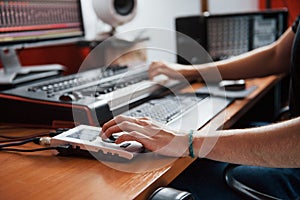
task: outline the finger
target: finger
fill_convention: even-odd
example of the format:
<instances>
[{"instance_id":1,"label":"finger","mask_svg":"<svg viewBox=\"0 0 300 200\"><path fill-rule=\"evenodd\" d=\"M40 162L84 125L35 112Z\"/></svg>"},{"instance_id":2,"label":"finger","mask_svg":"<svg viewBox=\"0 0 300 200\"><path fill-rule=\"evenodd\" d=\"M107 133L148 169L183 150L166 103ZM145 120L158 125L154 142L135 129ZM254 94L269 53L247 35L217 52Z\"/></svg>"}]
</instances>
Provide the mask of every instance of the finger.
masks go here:
<instances>
[{"instance_id":1,"label":"finger","mask_svg":"<svg viewBox=\"0 0 300 200\"><path fill-rule=\"evenodd\" d=\"M125 122L129 122L139 124L137 125L146 126L150 124L145 122L146 121L150 121L150 119L146 117L135 118L131 117L123 116L121 115L116 117L112 120L103 125L102 130L99 135L100 137L104 139L111 136L111 134L118 132L121 132L127 130L127 126ZM121 124L120 126L118 125Z\"/></svg>"},{"instance_id":2,"label":"finger","mask_svg":"<svg viewBox=\"0 0 300 200\"><path fill-rule=\"evenodd\" d=\"M112 126L107 129L106 129L105 133L103 130L99 136L103 139L106 139L110 137L110 135L111 137L113 133L117 133L122 132L124 131L117 125L114 125Z\"/></svg>"},{"instance_id":3,"label":"finger","mask_svg":"<svg viewBox=\"0 0 300 200\"><path fill-rule=\"evenodd\" d=\"M121 135L115 142L118 144L123 143L121 142L131 141L135 141L140 143L148 150L155 152L162 148L159 146L157 141L153 140L152 138L137 131L132 131L132 132Z\"/></svg>"},{"instance_id":4,"label":"finger","mask_svg":"<svg viewBox=\"0 0 300 200\"><path fill-rule=\"evenodd\" d=\"M111 120L107 122L103 125L101 130L99 134L99 136L103 139L105 139L111 136L110 131L109 133L105 133L109 128L113 127L111 133L118 132L122 131L117 129L118 126L116 126L117 124L127 120L133 121L133 119L132 118L120 115Z\"/></svg>"},{"instance_id":5,"label":"finger","mask_svg":"<svg viewBox=\"0 0 300 200\"><path fill-rule=\"evenodd\" d=\"M109 137L114 133L123 132L130 132L135 130L139 131L143 131L143 127L134 122L126 121L124 121L108 128L104 133L103 131L102 138Z\"/></svg>"},{"instance_id":6,"label":"finger","mask_svg":"<svg viewBox=\"0 0 300 200\"><path fill-rule=\"evenodd\" d=\"M149 76L150 80L154 80L156 76L163 75L167 76L168 78L170 74L170 73L167 72L170 70L162 68L159 68L154 70L150 72L149 71Z\"/></svg>"},{"instance_id":7,"label":"finger","mask_svg":"<svg viewBox=\"0 0 300 200\"><path fill-rule=\"evenodd\" d=\"M166 65L162 62L153 62L150 66L148 71L149 79L151 79L151 80L156 76L162 74L160 73L164 73L163 72L162 68Z\"/></svg>"},{"instance_id":8,"label":"finger","mask_svg":"<svg viewBox=\"0 0 300 200\"><path fill-rule=\"evenodd\" d=\"M135 141L141 143L145 148L149 150L153 150L151 146L151 138L148 137L136 131L132 131L132 132L121 135L115 142L117 144L119 144L123 142L130 141Z\"/></svg>"},{"instance_id":9,"label":"finger","mask_svg":"<svg viewBox=\"0 0 300 200\"><path fill-rule=\"evenodd\" d=\"M134 123L140 126L134 127L140 129L135 129L138 131L148 136L152 136L154 135L165 127L164 125L158 122L154 121L151 119L147 117L138 117L140 118L135 118L135 121L131 123Z\"/></svg>"},{"instance_id":10,"label":"finger","mask_svg":"<svg viewBox=\"0 0 300 200\"><path fill-rule=\"evenodd\" d=\"M140 118L136 118L136 123L142 126L148 126L152 124L152 120L150 118L146 117L138 117Z\"/></svg>"},{"instance_id":11,"label":"finger","mask_svg":"<svg viewBox=\"0 0 300 200\"><path fill-rule=\"evenodd\" d=\"M153 69L158 68L164 64L163 62L159 61L154 61L150 64L149 68L150 70Z\"/></svg>"},{"instance_id":12,"label":"finger","mask_svg":"<svg viewBox=\"0 0 300 200\"><path fill-rule=\"evenodd\" d=\"M113 126L124 121L132 121L132 123L135 119L134 118L122 115L119 115L117 116L113 119L105 123L102 127L102 131L105 132L108 128Z\"/></svg>"},{"instance_id":13,"label":"finger","mask_svg":"<svg viewBox=\"0 0 300 200\"><path fill-rule=\"evenodd\" d=\"M148 75L150 80L153 80L155 76L159 75L159 71L158 73L157 69L150 69L152 70L148 70Z\"/></svg>"},{"instance_id":14,"label":"finger","mask_svg":"<svg viewBox=\"0 0 300 200\"><path fill-rule=\"evenodd\" d=\"M111 120L110 120L104 124L102 125L102 129L100 135L101 137L102 135L108 128L113 126L116 125L116 121L113 119Z\"/></svg>"}]
</instances>

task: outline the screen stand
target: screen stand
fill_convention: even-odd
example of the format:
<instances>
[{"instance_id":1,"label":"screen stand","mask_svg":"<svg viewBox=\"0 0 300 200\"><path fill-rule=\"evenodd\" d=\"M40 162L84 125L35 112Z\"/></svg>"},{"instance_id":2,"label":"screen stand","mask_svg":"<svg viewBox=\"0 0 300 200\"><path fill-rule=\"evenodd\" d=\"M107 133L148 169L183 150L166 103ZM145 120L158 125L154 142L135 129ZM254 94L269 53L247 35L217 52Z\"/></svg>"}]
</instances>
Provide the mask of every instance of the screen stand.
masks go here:
<instances>
[{"instance_id":1,"label":"screen stand","mask_svg":"<svg viewBox=\"0 0 300 200\"><path fill-rule=\"evenodd\" d=\"M36 80L60 74L64 69L65 68L61 65L57 64L45 65L40 65L28 67L22 67L15 49L14 48L4 49L0 49L0 58L2 62L4 68L0 70L0 85L13 86L19 84Z\"/></svg>"}]
</instances>

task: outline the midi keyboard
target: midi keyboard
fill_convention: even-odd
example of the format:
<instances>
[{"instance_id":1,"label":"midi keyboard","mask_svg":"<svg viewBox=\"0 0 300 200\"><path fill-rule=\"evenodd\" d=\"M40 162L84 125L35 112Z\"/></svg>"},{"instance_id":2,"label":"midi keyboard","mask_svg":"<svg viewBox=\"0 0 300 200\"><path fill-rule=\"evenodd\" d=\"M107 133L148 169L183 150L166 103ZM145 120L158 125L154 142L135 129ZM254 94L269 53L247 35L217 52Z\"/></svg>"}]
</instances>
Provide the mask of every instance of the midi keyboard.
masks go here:
<instances>
[{"instance_id":1,"label":"midi keyboard","mask_svg":"<svg viewBox=\"0 0 300 200\"><path fill-rule=\"evenodd\" d=\"M123 108L147 98L156 93L160 93L168 88L179 88L183 86L179 81L164 79L153 81L148 79L148 67L131 68L123 66L109 68L105 70L102 68L89 70L70 75L37 81L6 90L0 92L0 107L2 114L0 118L1 122L10 123L37 125L44 127L73 127L74 125L83 124L96 126L100 126L115 115Z\"/></svg>"}]
</instances>

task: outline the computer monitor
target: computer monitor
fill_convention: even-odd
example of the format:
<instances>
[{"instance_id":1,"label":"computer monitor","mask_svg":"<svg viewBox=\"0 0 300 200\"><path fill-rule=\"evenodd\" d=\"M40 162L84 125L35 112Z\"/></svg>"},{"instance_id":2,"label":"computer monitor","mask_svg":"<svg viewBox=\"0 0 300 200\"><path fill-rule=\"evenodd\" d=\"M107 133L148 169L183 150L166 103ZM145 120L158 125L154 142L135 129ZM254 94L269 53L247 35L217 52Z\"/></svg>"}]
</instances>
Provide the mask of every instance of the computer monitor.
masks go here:
<instances>
[{"instance_id":1,"label":"computer monitor","mask_svg":"<svg viewBox=\"0 0 300 200\"><path fill-rule=\"evenodd\" d=\"M3 68L0 72L0 85L13 85L51 76L56 75L62 71L64 67L58 64L27 67L22 67L17 54L16 50L23 48L70 43L83 38L84 34L84 29L82 15L81 4L81 0L0 0L0 57Z\"/></svg>"}]
</instances>

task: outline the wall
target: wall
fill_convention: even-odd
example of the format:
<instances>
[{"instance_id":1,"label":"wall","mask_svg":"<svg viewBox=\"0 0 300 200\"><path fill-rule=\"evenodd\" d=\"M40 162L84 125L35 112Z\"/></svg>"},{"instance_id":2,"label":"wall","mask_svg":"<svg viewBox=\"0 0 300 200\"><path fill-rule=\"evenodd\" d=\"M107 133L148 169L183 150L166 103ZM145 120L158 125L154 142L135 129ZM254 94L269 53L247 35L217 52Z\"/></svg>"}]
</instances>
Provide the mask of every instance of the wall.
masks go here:
<instances>
[{"instance_id":1,"label":"wall","mask_svg":"<svg viewBox=\"0 0 300 200\"><path fill-rule=\"evenodd\" d=\"M201 9L200 0L138 0L138 13L135 19L129 23L118 28L119 33L120 32L147 27L154 27L169 30L174 30L174 21L176 17L181 16L199 14ZM65 65L68 69L68 73L72 73L76 71L83 59L81 50L75 45L68 45L64 46L39 48L35 49L25 49L19 52L22 64L27 65L32 65L50 63L59 63ZM82 0L83 13L87 39L95 39L96 33L105 31L109 29L109 27L98 20L93 10L92 4L91 0ZM209 0L209 9L213 12L232 12L244 10L252 10L257 8L257 0L228 0L224 1L218 0ZM174 35L170 37L160 35L156 35L156 43L161 44L166 44L165 48L169 49L173 52L176 52L175 39ZM157 53L150 52L148 55L149 60L162 60L175 61L177 56L164 53L165 52L155 52ZM1 61L0 63L0 69L1 67Z\"/></svg>"},{"instance_id":2,"label":"wall","mask_svg":"<svg viewBox=\"0 0 300 200\"><path fill-rule=\"evenodd\" d=\"M169 29L174 29L174 20L176 16L199 14L200 12L200 4L199 0L189 0L190 2L188 3L184 0L138 0L138 5L137 14L135 18L130 22L118 28L118 31L125 31L132 30L137 28L152 27L159 27ZM107 31L108 27L99 20L95 21L96 17L93 11L91 0L84 0L82 4L83 7L86 30L88 31L87 36L88 38L92 38L96 31Z\"/></svg>"},{"instance_id":3,"label":"wall","mask_svg":"<svg viewBox=\"0 0 300 200\"><path fill-rule=\"evenodd\" d=\"M211 13L233 12L238 12L249 11L258 10L259 4L258 0L228 0L224 1L218 0L209 0L209 9Z\"/></svg>"},{"instance_id":4,"label":"wall","mask_svg":"<svg viewBox=\"0 0 300 200\"><path fill-rule=\"evenodd\" d=\"M176 17L180 16L195 15L199 14L201 10L200 0L138 0L138 12L136 17L130 22L118 28L118 33L141 28L147 28L151 27L160 28L167 30L175 30L174 22ZM258 10L258 0L228 0L224 1L216 0L209 0L209 8L212 13L231 12L250 10ZM97 20L95 14L91 11L92 9L91 0L83 0L84 16L88 39L94 38L97 32L104 32L110 29L108 26ZM176 51L175 38L174 34L161 39L157 43L165 43L164 47L172 51ZM176 56L159 52L160 53L149 52L149 59L155 59L159 60L163 59L171 61L175 61ZM159 37L154 37L152 39L159 40Z\"/></svg>"},{"instance_id":5,"label":"wall","mask_svg":"<svg viewBox=\"0 0 300 200\"><path fill-rule=\"evenodd\" d=\"M296 18L300 13L300 1L298 0L272 0L271 3L271 7L274 8L287 8L289 11L289 25L293 25L292 24ZM259 6L261 9L265 9L266 8L266 4L265 0L259 0Z\"/></svg>"}]
</instances>

